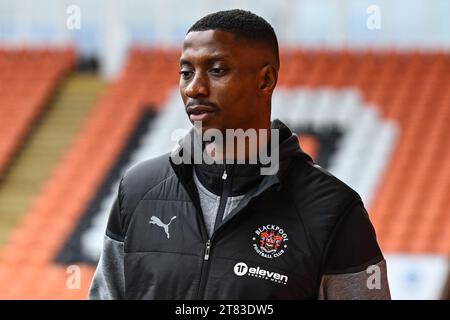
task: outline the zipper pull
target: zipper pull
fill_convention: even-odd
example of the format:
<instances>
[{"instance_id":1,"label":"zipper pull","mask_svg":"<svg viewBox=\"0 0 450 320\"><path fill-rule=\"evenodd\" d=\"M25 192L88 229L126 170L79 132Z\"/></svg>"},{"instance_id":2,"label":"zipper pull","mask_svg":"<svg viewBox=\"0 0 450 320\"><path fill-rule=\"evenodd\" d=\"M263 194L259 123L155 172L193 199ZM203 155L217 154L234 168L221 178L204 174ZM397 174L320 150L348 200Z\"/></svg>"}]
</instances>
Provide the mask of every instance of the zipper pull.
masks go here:
<instances>
[{"instance_id":1,"label":"zipper pull","mask_svg":"<svg viewBox=\"0 0 450 320\"><path fill-rule=\"evenodd\" d=\"M227 173L225 168L222 176L222 179L225 180L227 179Z\"/></svg>"},{"instance_id":2,"label":"zipper pull","mask_svg":"<svg viewBox=\"0 0 450 320\"><path fill-rule=\"evenodd\" d=\"M204 260L209 260L211 246L211 242L209 239L206 243L206 247L204 256Z\"/></svg>"}]
</instances>

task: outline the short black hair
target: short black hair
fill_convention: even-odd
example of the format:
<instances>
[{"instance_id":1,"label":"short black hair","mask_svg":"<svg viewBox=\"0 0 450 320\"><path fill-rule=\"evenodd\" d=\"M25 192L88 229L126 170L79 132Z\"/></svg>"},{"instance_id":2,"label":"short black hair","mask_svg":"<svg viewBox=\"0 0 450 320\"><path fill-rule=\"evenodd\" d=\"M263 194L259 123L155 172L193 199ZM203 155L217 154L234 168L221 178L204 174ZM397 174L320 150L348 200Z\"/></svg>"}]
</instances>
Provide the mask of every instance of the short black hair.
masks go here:
<instances>
[{"instance_id":1,"label":"short black hair","mask_svg":"<svg viewBox=\"0 0 450 320\"><path fill-rule=\"evenodd\" d=\"M231 9L233 10L220 11L213 13L207 15L196 22L190 27L187 33L198 31L216 30L220 30L232 33L238 38L263 43L274 49L273 50L279 66L279 51L277 38L273 27L263 18L249 11L238 9Z\"/></svg>"}]
</instances>

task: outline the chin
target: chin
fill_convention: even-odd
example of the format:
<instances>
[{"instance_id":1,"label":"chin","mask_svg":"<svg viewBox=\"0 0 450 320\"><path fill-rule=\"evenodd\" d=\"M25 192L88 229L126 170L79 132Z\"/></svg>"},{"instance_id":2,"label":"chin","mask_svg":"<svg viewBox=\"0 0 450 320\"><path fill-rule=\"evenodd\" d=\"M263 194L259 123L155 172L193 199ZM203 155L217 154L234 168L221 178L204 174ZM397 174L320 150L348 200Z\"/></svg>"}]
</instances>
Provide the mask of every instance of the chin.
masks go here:
<instances>
[{"instance_id":1,"label":"chin","mask_svg":"<svg viewBox=\"0 0 450 320\"><path fill-rule=\"evenodd\" d=\"M215 123L206 122L202 122L202 123L201 127L196 126L195 127L194 122L191 121L192 124L197 131L198 133L201 129L202 134L203 133L207 130L211 129L215 129L221 131L225 131L223 130L222 130L221 126L217 125L213 124Z\"/></svg>"}]
</instances>

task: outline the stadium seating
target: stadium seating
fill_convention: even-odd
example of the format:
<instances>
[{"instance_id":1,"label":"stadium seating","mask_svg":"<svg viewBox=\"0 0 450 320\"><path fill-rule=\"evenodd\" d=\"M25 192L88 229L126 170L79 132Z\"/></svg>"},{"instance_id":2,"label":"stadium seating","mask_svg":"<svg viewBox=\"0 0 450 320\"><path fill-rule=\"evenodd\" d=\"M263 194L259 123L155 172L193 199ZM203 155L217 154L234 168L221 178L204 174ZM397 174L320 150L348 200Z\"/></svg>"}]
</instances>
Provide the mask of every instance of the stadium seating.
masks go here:
<instances>
[{"instance_id":1,"label":"stadium seating","mask_svg":"<svg viewBox=\"0 0 450 320\"><path fill-rule=\"evenodd\" d=\"M381 173L380 184L366 188L377 188L369 209L382 249L386 252L436 253L450 255L450 222L448 194L450 187L450 145L447 140L450 134L450 57L441 53L428 53L321 51L290 50L282 52L282 67L278 85L281 94L275 100L293 102L285 106L292 118L305 123L312 121L319 127L328 125L330 111L338 113L337 123L347 129L361 104L367 106L364 120L369 127L383 120L393 122L399 131L386 131L386 137L380 136L375 159L367 170ZM126 140L145 108L163 108L177 85L178 73L177 52L136 48L130 54L128 63L118 80L110 86L64 158L0 254L0 298L82 299L86 297L87 289L94 270L93 266L80 264L82 274L80 290L69 290L66 286L66 267L57 265L53 261L65 240L70 234L124 146ZM376 138L377 130L372 130L343 143L364 145L366 134ZM319 147L314 139L299 137L302 144L314 153ZM302 88L303 94L291 94L285 89ZM380 172L381 160L389 155L390 159ZM307 107L312 100L319 107L315 111ZM339 110L332 110L334 101L338 101ZM395 145L387 143L397 134ZM358 154L366 152L371 146L367 145Z\"/></svg>"},{"instance_id":2,"label":"stadium seating","mask_svg":"<svg viewBox=\"0 0 450 320\"><path fill-rule=\"evenodd\" d=\"M30 131L34 123L41 113L62 78L73 66L75 58L73 50L69 49L59 50L60 49L23 50L0 48L0 155L0 178L1 178L12 158L18 150L25 137Z\"/></svg>"},{"instance_id":3,"label":"stadium seating","mask_svg":"<svg viewBox=\"0 0 450 320\"><path fill-rule=\"evenodd\" d=\"M450 57L444 53L356 52L338 52L334 53L297 51L288 53L282 58L284 71L279 80L279 84L289 86L297 85L309 88L316 86L351 87L358 88L367 102L377 106L383 118L393 120L397 123L401 131L399 140L393 154L393 158L378 190L377 196L370 210L382 248L388 252L438 253L448 255L450 251L450 243L449 239L450 221L448 197L450 182L448 178L450 145L447 140L449 136L450 92Z\"/></svg>"}]
</instances>

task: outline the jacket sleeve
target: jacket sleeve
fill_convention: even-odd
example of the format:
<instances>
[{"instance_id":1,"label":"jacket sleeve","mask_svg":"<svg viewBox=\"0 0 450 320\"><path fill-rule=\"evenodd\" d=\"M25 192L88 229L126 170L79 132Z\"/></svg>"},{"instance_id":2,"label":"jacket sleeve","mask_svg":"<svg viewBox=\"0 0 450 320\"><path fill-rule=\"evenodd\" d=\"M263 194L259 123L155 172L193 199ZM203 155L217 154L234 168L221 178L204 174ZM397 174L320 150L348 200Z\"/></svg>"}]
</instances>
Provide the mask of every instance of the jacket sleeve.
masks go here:
<instances>
[{"instance_id":1,"label":"jacket sleeve","mask_svg":"<svg viewBox=\"0 0 450 320\"><path fill-rule=\"evenodd\" d=\"M362 203L358 203L345 214L336 226L334 231L329 240L325 254L324 265L319 293L319 299L344 299L348 300L363 299L390 299L390 292L387 277L387 269L385 260L377 242L375 231L371 223L368 215Z\"/></svg>"},{"instance_id":2,"label":"jacket sleeve","mask_svg":"<svg viewBox=\"0 0 450 320\"><path fill-rule=\"evenodd\" d=\"M115 201L111 210L104 239L103 250L91 283L88 297L90 300L125 299L124 257L124 239L121 228L120 203L120 191L119 196Z\"/></svg>"}]
</instances>

